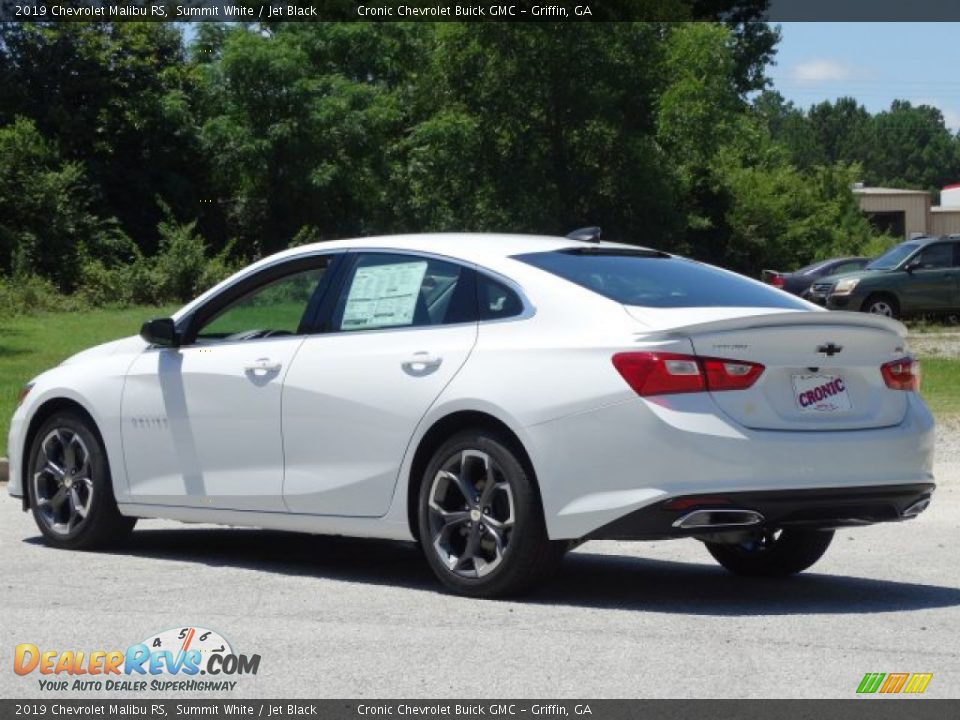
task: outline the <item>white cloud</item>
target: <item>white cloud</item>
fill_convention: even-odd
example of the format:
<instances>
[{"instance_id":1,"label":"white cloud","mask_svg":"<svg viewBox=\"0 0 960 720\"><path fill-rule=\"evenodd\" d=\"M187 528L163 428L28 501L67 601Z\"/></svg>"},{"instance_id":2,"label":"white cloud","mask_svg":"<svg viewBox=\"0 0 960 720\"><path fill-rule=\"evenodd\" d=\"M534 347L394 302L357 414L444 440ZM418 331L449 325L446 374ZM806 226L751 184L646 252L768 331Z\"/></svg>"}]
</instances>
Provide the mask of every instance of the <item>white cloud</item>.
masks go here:
<instances>
[{"instance_id":1,"label":"white cloud","mask_svg":"<svg viewBox=\"0 0 960 720\"><path fill-rule=\"evenodd\" d=\"M840 81L853 79L861 75L857 68L837 60L825 59L814 59L799 63L791 68L790 73L791 78L797 81L811 83Z\"/></svg>"}]
</instances>

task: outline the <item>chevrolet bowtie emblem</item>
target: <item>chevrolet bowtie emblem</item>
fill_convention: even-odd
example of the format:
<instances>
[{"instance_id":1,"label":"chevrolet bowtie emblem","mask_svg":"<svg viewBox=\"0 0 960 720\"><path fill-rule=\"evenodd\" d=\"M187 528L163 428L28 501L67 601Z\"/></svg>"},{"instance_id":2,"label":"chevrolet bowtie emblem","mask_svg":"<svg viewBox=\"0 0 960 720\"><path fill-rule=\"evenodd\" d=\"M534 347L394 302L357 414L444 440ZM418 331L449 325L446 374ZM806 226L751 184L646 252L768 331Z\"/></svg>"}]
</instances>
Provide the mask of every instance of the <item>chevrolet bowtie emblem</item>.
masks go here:
<instances>
[{"instance_id":1,"label":"chevrolet bowtie emblem","mask_svg":"<svg viewBox=\"0 0 960 720\"><path fill-rule=\"evenodd\" d=\"M817 347L817 352L824 354L830 357L842 351L843 346L839 345L830 342L825 344L824 344Z\"/></svg>"}]
</instances>

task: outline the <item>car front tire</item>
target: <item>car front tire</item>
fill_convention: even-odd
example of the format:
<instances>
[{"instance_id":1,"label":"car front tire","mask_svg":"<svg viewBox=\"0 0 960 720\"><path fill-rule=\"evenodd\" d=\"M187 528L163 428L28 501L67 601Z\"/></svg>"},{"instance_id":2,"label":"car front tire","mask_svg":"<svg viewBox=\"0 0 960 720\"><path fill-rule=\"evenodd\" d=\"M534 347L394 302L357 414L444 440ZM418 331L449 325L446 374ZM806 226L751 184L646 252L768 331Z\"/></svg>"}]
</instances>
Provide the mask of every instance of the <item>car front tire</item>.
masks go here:
<instances>
[{"instance_id":1,"label":"car front tire","mask_svg":"<svg viewBox=\"0 0 960 720\"><path fill-rule=\"evenodd\" d=\"M425 471L419 494L418 517L420 545L432 570L446 587L459 594L475 597L494 597L517 594L543 581L557 568L570 544L549 540L535 483L509 442L493 433L478 431L460 433L443 444L434 454Z\"/></svg>"},{"instance_id":2,"label":"car front tire","mask_svg":"<svg viewBox=\"0 0 960 720\"><path fill-rule=\"evenodd\" d=\"M46 420L32 438L28 465L27 484L32 512L36 523L48 544L62 549L89 550L110 546L125 538L134 527L136 519L120 515L115 501L107 458L99 437L85 417L78 413L66 411L58 413Z\"/></svg>"},{"instance_id":3,"label":"car front tire","mask_svg":"<svg viewBox=\"0 0 960 720\"><path fill-rule=\"evenodd\" d=\"M861 307L862 312L870 314L876 314L895 319L899 318L900 312L899 306L896 300L891 296L879 294L875 294L870 296L866 299Z\"/></svg>"},{"instance_id":4,"label":"car front tire","mask_svg":"<svg viewBox=\"0 0 960 720\"><path fill-rule=\"evenodd\" d=\"M709 552L723 567L737 575L752 577L783 577L801 572L811 566L823 556L833 539L834 531L792 529L778 532L769 532L740 544L705 543Z\"/></svg>"}]
</instances>

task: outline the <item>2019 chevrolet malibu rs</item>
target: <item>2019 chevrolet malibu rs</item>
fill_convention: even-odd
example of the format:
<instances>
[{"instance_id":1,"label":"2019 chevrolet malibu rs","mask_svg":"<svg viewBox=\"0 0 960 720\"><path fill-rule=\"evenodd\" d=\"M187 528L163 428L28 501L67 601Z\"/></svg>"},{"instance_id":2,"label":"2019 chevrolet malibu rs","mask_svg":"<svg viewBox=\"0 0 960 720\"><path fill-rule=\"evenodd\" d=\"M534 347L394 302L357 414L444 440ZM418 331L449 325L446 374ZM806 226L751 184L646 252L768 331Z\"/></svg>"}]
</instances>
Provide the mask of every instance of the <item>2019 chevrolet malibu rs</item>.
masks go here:
<instances>
[{"instance_id":1,"label":"2019 chevrolet malibu rs","mask_svg":"<svg viewBox=\"0 0 960 720\"><path fill-rule=\"evenodd\" d=\"M34 379L25 389L10 426L10 491L30 511L49 545L84 550L120 541L141 517L418 541L432 570L448 588L474 597L514 593L543 579L576 543L591 539L697 538L726 569L747 576L784 576L807 569L825 552L837 527L912 519L929 504L932 492L933 420L918 393L918 367L906 348L904 327L890 318L826 310L743 276L659 251L604 241L589 232L572 238L452 234L368 238L303 246L263 259L209 290L171 317L145 322L141 334L87 350Z\"/></svg>"}]
</instances>

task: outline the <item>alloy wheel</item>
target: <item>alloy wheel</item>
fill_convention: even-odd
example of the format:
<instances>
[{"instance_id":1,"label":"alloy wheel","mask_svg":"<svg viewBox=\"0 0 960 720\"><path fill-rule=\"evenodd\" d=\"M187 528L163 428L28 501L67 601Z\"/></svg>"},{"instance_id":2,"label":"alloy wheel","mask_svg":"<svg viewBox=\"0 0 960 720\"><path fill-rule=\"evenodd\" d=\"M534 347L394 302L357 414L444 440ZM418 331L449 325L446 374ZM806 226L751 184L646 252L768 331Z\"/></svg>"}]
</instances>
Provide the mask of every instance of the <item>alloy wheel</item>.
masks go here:
<instances>
[{"instance_id":1,"label":"alloy wheel","mask_svg":"<svg viewBox=\"0 0 960 720\"><path fill-rule=\"evenodd\" d=\"M888 317L893 317L894 314L892 306L888 303L884 301L875 301L869 305L868 312L871 314L876 314Z\"/></svg>"},{"instance_id":2,"label":"alloy wheel","mask_svg":"<svg viewBox=\"0 0 960 720\"><path fill-rule=\"evenodd\" d=\"M94 493L89 450L79 434L68 428L56 428L47 434L40 446L33 477L33 495L40 517L51 531L60 535L66 535L76 530L86 521L90 511Z\"/></svg>"},{"instance_id":3,"label":"alloy wheel","mask_svg":"<svg viewBox=\"0 0 960 720\"><path fill-rule=\"evenodd\" d=\"M446 568L454 574L467 578L481 578L493 571L501 564L508 550L515 523L515 507L513 493L500 467L487 453L473 449L464 449L444 463L433 478L428 497L428 519L433 549Z\"/></svg>"}]
</instances>

